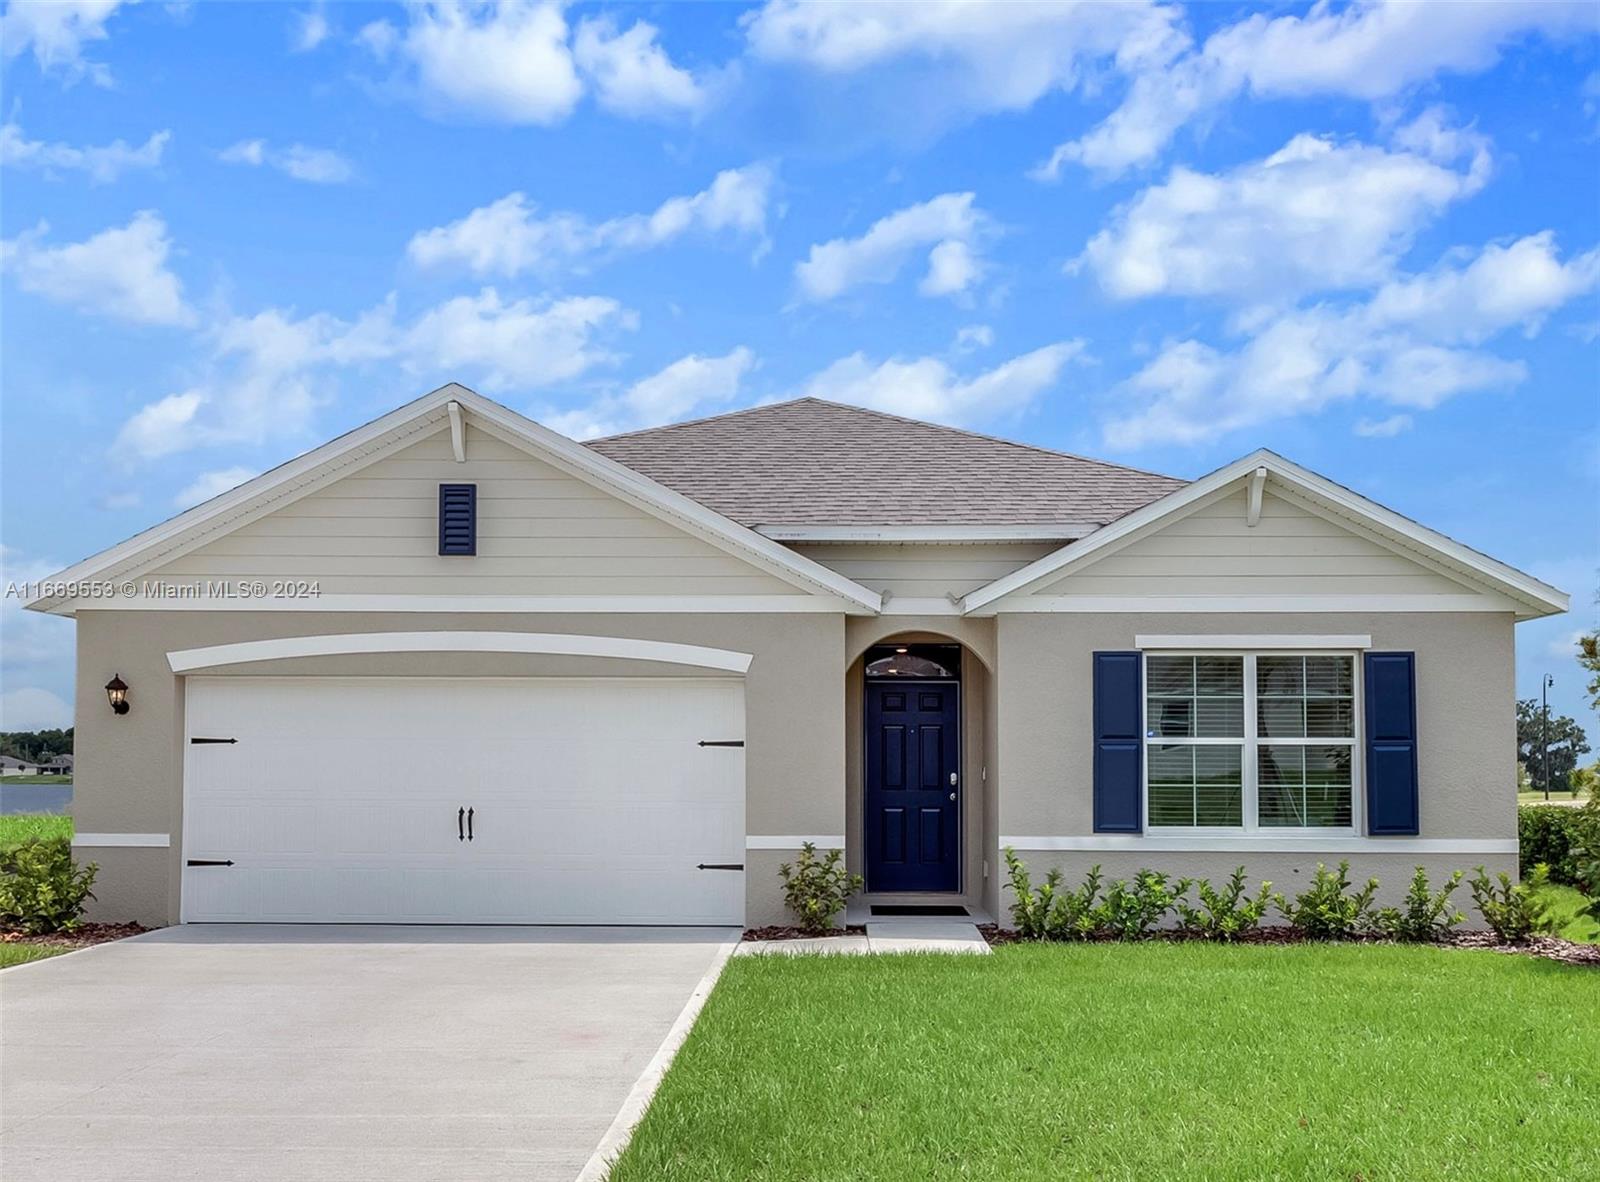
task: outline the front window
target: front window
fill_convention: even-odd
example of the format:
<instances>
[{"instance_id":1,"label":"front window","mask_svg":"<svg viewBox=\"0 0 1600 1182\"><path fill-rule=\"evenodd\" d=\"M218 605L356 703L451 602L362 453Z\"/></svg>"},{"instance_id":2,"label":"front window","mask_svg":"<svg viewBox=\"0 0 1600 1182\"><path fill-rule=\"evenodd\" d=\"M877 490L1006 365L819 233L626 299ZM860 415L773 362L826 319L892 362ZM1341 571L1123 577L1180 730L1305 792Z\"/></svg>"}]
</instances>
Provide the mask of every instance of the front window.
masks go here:
<instances>
[{"instance_id":1,"label":"front window","mask_svg":"<svg viewBox=\"0 0 1600 1182\"><path fill-rule=\"evenodd\" d=\"M1354 657L1348 654L1150 654L1146 658L1146 815L1151 829L1222 829L1238 831L1298 829L1351 830L1354 825L1356 715Z\"/></svg>"}]
</instances>

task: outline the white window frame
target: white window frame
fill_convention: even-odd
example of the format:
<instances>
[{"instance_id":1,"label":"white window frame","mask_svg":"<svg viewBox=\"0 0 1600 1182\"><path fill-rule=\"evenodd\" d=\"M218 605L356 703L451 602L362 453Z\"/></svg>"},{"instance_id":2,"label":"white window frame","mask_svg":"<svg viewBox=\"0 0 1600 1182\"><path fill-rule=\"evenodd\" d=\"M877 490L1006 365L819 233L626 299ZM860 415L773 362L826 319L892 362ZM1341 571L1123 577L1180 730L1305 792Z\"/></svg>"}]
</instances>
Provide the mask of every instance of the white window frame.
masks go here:
<instances>
[{"instance_id":1,"label":"white window frame","mask_svg":"<svg viewBox=\"0 0 1600 1182\"><path fill-rule=\"evenodd\" d=\"M1185 648L1143 650L1141 656L1141 806L1145 834L1176 837L1195 836L1309 839L1325 837L1353 837L1365 834L1364 708L1361 652L1354 649L1300 648L1241 649ZM1340 656L1352 661L1352 680L1351 793L1352 823L1349 827L1260 826L1258 815L1258 753L1257 658L1261 656ZM1244 733L1242 737L1198 737L1183 739L1183 745L1242 746L1242 826L1163 826L1150 823L1148 758L1151 746L1162 739L1151 736L1148 709L1150 696L1148 662L1151 657L1211 657L1237 656L1243 659L1244 695ZM1346 742L1342 739L1270 737L1266 744L1310 746Z\"/></svg>"}]
</instances>

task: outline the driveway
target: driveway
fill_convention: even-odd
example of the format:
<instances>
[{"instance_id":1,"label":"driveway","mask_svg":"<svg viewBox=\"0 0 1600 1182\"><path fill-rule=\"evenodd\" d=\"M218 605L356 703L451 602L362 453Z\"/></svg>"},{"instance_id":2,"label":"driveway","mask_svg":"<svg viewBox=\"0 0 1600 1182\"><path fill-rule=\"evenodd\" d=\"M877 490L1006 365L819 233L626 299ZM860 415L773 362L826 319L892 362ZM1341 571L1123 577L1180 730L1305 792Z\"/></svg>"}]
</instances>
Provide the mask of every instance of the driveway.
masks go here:
<instances>
[{"instance_id":1,"label":"driveway","mask_svg":"<svg viewBox=\"0 0 1600 1182\"><path fill-rule=\"evenodd\" d=\"M10 1182L66 1179L318 1179L383 1182L574 1179L706 973L721 961L735 936L729 929L292 927L206 926L170 929L5 971L0 982L0 1173Z\"/></svg>"}]
</instances>

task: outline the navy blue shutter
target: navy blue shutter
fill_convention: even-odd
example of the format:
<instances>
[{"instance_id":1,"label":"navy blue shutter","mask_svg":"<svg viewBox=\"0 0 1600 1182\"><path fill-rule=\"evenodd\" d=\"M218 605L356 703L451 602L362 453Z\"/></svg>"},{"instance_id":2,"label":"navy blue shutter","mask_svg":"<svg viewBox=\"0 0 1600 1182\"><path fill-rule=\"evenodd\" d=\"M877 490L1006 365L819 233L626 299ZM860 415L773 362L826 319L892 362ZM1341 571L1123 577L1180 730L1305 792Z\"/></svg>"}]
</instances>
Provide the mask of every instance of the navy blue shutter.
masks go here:
<instances>
[{"instance_id":1,"label":"navy blue shutter","mask_svg":"<svg viewBox=\"0 0 1600 1182\"><path fill-rule=\"evenodd\" d=\"M476 484L440 484L439 489L439 507L438 518L440 555L476 555Z\"/></svg>"},{"instance_id":2,"label":"navy blue shutter","mask_svg":"<svg viewBox=\"0 0 1600 1182\"><path fill-rule=\"evenodd\" d=\"M1142 833L1142 655L1138 652L1097 652L1093 654L1094 804L1094 832L1119 833Z\"/></svg>"},{"instance_id":3,"label":"navy blue shutter","mask_svg":"<svg viewBox=\"0 0 1600 1182\"><path fill-rule=\"evenodd\" d=\"M1370 652L1365 655L1365 682L1367 830L1370 835L1418 835L1419 817L1415 691L1415 654L1410 652Z\"/></svg>"}]
</instances>

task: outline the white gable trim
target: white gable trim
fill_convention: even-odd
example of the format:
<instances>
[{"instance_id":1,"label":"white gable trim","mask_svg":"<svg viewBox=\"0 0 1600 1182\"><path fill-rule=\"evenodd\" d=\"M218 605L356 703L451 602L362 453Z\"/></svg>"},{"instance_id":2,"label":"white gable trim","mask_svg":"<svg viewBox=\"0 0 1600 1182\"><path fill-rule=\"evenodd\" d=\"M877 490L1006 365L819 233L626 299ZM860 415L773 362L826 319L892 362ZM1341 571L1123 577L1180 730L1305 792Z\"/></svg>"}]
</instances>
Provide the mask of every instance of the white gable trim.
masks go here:
<instances>
[{"instance_id":1,"label":"white gable trim","mask_svg":"<svg viewBox=\"0 0 1600 1182\"><path fill-rule=\"evenodd\" d=\"M480 428L554 466L694 535L809 593L833 597L844 612L873 615L881 609L882 596L823 565L790 550L673 491L459 385L452 383L132 538L80 562L47 580L44 592L24 604L32 610L71 615L76 606L72 586L137 576L379 459L400 444L444 427L451 419L451 402L469 414Z\"/></svg>"},{"instance_id":2,"label":"white gable trim","mask_svg":"<svg viewBox=\"0 0 1600 1182\"><path fill-rule=\"evenodd\" d=\"M1529 618L1567 611L1566 593L1405 517L1264 449L1250 454L1122 518L1078 542L1072 543L967 595L960 604L965 614L993 614L1001 610L1025 610L1022 600L1000 601L1091 565L1095 560L1137 539L1146 529L1182 516L1251 477L1258 468L1265 468L1269 479L1320 513L1348 519L1386 544L1424 560L1508 600L1519 617ZM1360 610L1351 596L1351 610Z\"/></svg>"},{"instance_id":3,"label":"white gable trim","mask_svg":"<svg viewBox=\"0 0 1600 1182\"><path fill-rule=\"evenodd\" d=\"M753 660L752 654L692 645L618 637L566 634L460 631L431 631L427 632L386 632L314 635L235 643L168 652L168 663L174 673L186 673L198 669L284 659L317 656L385 653L501 653L567 655L660 662L745 674Z\"/></svg>"}]
</instances>

